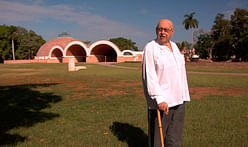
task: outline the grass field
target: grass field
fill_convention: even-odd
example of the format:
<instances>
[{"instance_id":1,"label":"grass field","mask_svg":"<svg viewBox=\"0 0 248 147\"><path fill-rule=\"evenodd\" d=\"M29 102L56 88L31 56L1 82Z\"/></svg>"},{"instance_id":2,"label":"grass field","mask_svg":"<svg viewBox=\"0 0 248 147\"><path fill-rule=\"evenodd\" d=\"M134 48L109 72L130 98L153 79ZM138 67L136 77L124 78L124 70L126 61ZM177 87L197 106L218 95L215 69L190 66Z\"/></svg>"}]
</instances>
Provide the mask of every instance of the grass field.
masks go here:
<instances>
[{"instance_id":1,"label":"grass field","mask_svg":"<svg viewBox=\"0 0 248 147\"><path fill-rule=\"evenodd\" d=\"M0 146L37 147L42 146L60 146L107 147L147 147L147 109L142 87L140 64L136 63L123 63L117 65L122 66L138 67L137 70L112 68L93 64L83 64L88 69L75 72L67 72L67 64L16 64L10 65L0 64ZM225 66L216 64L212 66L189 64L187 66L189 86L192 100L186 106L186 113L183 143L183 147L230 147L243 147L248 146L248 76L232 75L225 75L201 74L190 73L190 71L205 72L244 73L248 73L248 67L246 62L245 65Z\"/></svg>"}]
</instances>

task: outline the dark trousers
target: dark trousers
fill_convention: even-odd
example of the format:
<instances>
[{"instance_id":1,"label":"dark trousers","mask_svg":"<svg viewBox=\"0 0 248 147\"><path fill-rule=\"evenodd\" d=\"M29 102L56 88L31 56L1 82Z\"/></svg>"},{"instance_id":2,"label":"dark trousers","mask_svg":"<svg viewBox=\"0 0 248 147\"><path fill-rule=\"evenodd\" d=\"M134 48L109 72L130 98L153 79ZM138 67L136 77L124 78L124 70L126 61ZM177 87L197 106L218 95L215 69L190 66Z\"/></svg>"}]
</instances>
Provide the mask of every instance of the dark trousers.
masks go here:
<instances>
[{"instance_id":1,"label":"dark trousers","mask_svg":"<svg viewBox=\"0 0 248 147\"><path fill-rule=\"evenodd\" d=\"M170 108L169 111L168 115L165 115L163 111L160 111L162 123L162 127L164 140L165 147L178 147L181 145L182 141L182 137L184 124L185 108L185 104L183 104L173 107ZM157 110L152 109L148 109L148 146L151 147L161 147L160 133L158 125L157 112Z\"/></svg>"}]
</instances>

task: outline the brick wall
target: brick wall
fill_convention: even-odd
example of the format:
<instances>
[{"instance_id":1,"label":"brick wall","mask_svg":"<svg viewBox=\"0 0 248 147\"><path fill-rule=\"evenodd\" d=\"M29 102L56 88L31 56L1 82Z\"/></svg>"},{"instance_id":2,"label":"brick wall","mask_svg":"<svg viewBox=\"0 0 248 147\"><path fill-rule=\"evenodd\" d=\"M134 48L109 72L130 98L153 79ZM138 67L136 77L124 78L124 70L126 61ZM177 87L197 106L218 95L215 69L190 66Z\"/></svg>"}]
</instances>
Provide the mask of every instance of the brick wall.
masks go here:
<instances>
[{"instance_id":1,"label":"brick wall","mask_svg":"<svg viewBox=\"0 0 248 147\"><path fill-rule=\"evenodd\" d=\"M69 62L69 58L74 58L75 63L82 62L91 63L95 63L99 62L99 59L95 56L89 56L87 57L66 57L62 58L46 59L41 59L25 60L4 60L4 64L12 64L29 63L67 63ZM136 61L142 61L142 56L132 57L134 56L120 56L122 57L117 57L117 62Z\"/></svg>"}]
</instances>

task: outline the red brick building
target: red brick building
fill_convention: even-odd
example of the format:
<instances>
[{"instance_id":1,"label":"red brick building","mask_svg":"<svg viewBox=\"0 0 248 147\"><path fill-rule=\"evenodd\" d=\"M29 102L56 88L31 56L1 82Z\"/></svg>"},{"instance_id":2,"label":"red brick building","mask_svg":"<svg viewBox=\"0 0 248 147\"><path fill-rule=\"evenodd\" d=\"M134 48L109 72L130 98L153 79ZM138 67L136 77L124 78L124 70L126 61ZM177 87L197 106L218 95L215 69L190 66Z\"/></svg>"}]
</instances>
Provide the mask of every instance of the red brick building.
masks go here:
<instances>
[{"instance_id":1,"label":"red brick building","mask_svg":"<svg viewBox=\"0 0 248 147\"><path fill-rule=\"evenodd\" d=\"M106 40L102 40L95 42L89 46L81 41L70 37L60 37L49 41L40 47L39 51L37 53L35 60L40 60L40 61L44 60L50 63L52 62L55 63L67 63L69 60L69 58L74 58L75 62L85 62L89 63L102 62L115 62L136 61L141 61L143 52L141 51L136 52L138 51L125 50L121 52L117 45L111 42Z\"/></svg>"}]
</instances>

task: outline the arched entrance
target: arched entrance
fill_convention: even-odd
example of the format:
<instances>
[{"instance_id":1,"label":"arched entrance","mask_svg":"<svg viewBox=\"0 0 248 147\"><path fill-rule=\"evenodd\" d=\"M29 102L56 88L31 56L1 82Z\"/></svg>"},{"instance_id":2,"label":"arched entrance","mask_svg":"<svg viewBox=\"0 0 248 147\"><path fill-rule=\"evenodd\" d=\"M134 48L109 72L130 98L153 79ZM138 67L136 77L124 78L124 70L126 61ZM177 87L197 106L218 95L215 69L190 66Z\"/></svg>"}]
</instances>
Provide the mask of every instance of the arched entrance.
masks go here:
<instances>
[{"instance_id":1,"label":"arched entrance","mask_svg":"<svg viewBox=\"0 0 248 147\"><path fill-rule=\"evenodd\" d=\"M116 62L117 60L117 54L115 50L116 49L114 49L110 46L106 44L100 44L96 46L91 50L90 56L91 55L95 55L99 63L100 62Z\"/></svg>"},{"instance_id":2,"label":"arched entrance","mask_svg":"<svg viewBox=\"0 0 248 147\"><path fill-rule=\"evenodd\" d=\"M68 48L66 52L66 56L72 56L79 62L86 62L86 57L87 55L85 49L81 46L77 44L73 44L75 45L72 45Z\"/></svg>"},{"instance_id":3,"label":"arched entrance","mask_svg":"<svg viewBox=\"0 0 248 147\"><path fill-rule=\"evenodd\" d=\"M53 59L54 57L58 59L61 64L63 55L62 51L58 48L56 48L52 51L51 56Z\"/></svg>"}]
</instances>

